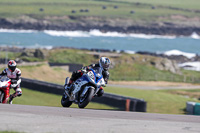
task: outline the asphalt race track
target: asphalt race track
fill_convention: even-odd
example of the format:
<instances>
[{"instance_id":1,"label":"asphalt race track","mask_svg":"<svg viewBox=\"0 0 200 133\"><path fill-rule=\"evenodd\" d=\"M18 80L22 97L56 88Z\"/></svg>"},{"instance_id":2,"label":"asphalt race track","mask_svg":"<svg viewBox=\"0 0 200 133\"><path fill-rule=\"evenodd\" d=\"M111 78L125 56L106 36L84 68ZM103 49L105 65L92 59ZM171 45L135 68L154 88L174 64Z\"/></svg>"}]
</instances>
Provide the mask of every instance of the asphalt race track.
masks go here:
<instances>
[{"instance_id":1,"label":"asphalt race track","mask_svg":"<svg viewBox=\"0 0 200 133\"><path fill-rule=\"evenodd\" d=\"M118 111L102 110L84 109L68 108L56 107L36 106L24 105L20 105L12 104L14 105L4 104L0 104L0 131L14 131L26 133L200 133L200 116L184 115L155 114L151 113L144 113L132 112Z\"/></svg>"}]
</instances>

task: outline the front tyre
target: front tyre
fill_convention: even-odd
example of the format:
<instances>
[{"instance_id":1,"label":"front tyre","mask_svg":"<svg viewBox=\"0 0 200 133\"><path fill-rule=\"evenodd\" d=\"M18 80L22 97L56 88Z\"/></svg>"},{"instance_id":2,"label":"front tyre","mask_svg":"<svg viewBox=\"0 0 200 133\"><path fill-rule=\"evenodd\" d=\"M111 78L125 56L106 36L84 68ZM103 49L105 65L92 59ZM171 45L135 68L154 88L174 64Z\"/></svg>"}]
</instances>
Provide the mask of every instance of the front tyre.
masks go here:
<instances>
[{"instance_id":1,"label":"front tyre","mask_svg":"<svg viewBox=\"0 0 200 133\"><path fill-rule=\"evenodd\" d=\"M72 103L73 102L68 100L70 99L64 95L66 94L63 94L61 101L61 105L64 107L70 107Z\"/></svg>"},{"instance_id":2,"label":"front tyre","mask_svg":"<svg viewBox=\"0 0 200 133\"><path fill-rule=\"evenodd\" d=\"M80 99L78 104L79 108L83 108L87 106L90 101L92 100L94 92L94 89L93 88L89 88L85 95L81 98Z\"/></svg>"},{"instance_id":3,"label":"front tyre","mask_svg":"<svg viewBox=\"0 0 200 133\"><path fill-rule=\"evenodd\" d=\"M1 89L0 91L0 103L2 103L4 98L4 93Z\"/></svg>"}]
</instances>

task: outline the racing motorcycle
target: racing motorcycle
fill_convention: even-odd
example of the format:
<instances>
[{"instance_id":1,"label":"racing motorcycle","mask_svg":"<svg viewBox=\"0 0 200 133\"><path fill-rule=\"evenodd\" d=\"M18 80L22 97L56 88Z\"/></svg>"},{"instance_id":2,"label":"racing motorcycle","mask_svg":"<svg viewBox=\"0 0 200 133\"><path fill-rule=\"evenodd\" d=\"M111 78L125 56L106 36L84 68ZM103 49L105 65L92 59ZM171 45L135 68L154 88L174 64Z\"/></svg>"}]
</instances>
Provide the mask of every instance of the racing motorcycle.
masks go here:
<instances>
[{"instance_id":1,"label":"racing motorcycle","mask_svg":"<svg viewBox=\"0 0 200 133\"><path fill-rule=\"evenodd\" d=\"M2 76L1 78L0 76L0 103L7 103L9 98L9 94L10 96L9 92L11 84L11 80L6 76Z\"/></svg>"},{"instance_id":2,"label":"racing motorcycle","mask_svg":"<svg viewBox=\"0 0 200 133\"><path fill-rule=\"evenodd\" d=\"M69 107L73 104L72 103L78 104L79 108L83 108L87 106L88 104L92 99L92 98L96 96L101 86L105 86L105 82L102 75L102 71L101 68L93 68L95 69L90 68L89 70L85 71L83 75L72 84L70 85L69 89L66 87L65 86L63 97L62 95L61 103L63 107ZM65 83L66 84L70 83L69 82L69 77L67 77Z\"/></svg>"}]
</instances>

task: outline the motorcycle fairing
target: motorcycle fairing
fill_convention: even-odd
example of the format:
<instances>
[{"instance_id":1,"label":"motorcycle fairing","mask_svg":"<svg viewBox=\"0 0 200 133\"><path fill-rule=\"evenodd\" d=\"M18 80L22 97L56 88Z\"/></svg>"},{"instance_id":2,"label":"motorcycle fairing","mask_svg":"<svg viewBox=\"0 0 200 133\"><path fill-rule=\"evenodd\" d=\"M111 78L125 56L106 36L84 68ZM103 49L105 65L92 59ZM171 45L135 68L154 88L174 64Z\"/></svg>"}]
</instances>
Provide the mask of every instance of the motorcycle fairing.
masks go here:
<instances>
[{"instance_id":1,"label":"motorcycle fairing","mask_svg":"<svg viewBox=\"0 0 200 133\"><path fill-rule=\"evenodd\" d=\"M102 74L97 73L96 75L95 70L91 69L90 69L87 74L83 74L82 77L81 77L75 81L72 85L72 92L69 98L70 101L74 101L76 98L76 101L78 97L78 93L81 89L81 87L89 83L92 84L88 86L84 88L84 89L80 95L80 96L84 96L88 90L90 88L94 88L95 90L96 88L95 93L97 93L102 83L104 83L103 77ZM97 70L96 70L96 71L100 72Z\"/></svg>"},{"instance_id":2,"label":"motorcycle fairing","mask_svg":"<svg viewBox=\"0 0 200 133\"><path fill-rule=\"evenodd\" d=\"M0 88L4 94L4 97L2 103L7 103L9 96L9 92L11 81L7 76L3 76L1 77L0 78Z\"/></svg>"}]
</instances>

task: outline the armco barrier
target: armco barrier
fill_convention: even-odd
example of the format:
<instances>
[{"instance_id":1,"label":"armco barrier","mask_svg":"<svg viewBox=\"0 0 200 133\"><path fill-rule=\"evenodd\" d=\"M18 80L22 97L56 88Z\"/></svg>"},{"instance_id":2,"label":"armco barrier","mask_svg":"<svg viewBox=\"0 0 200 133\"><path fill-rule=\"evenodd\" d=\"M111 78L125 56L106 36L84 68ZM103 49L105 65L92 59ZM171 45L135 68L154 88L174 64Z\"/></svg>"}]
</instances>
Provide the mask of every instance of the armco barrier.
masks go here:
<instances>
[{"instance_id":1,"label":"armco barrier","mask_svg":"<svg viewBox=\"0 0 200 133\"><path fill-rule=\"evenodd\" d=\"M97 97L92 100L94 102L100 103L108 105L115 107L118 107L120 111L121 110L133 111L142 112L146 112L146 102L144 100L132 98L130 97L126 97L118 95L107 93L106 93L101 97ZM129 101L131 102L128 102Z\"/></svg>"},{"instance_id":2,"label":"armco barrier","mask_svg":"<svg viewBox=\"0 0 200 133\"><path fill-rule=\"evenodd\" d=\"M141 99L139 99L128 97L121 96L107 93L106 93L101 97L97 97L93 98L92 102L100 103L108 105L114 107L118 108L120 110L133 111L142 112L146 112L146 107L147 105L145 101ZM54 94L63 95L64 90L62 85L55 84L47 82L30 79L24 78L22 78L21 87L27 88L30 89L42 92L45 92Z\"/></svg>"},{"instance_id":3,"label":"armco barrier","mask_svg":"<svg viewBox=\"0 0 200 133\"><path fill-rule=\"evenodd\" d=\"M83 64L79 64L65 63L49 63L50 66L69 66L69 72L71 72L79 70L83 67Z\"/></svg>"}]
</instances>

